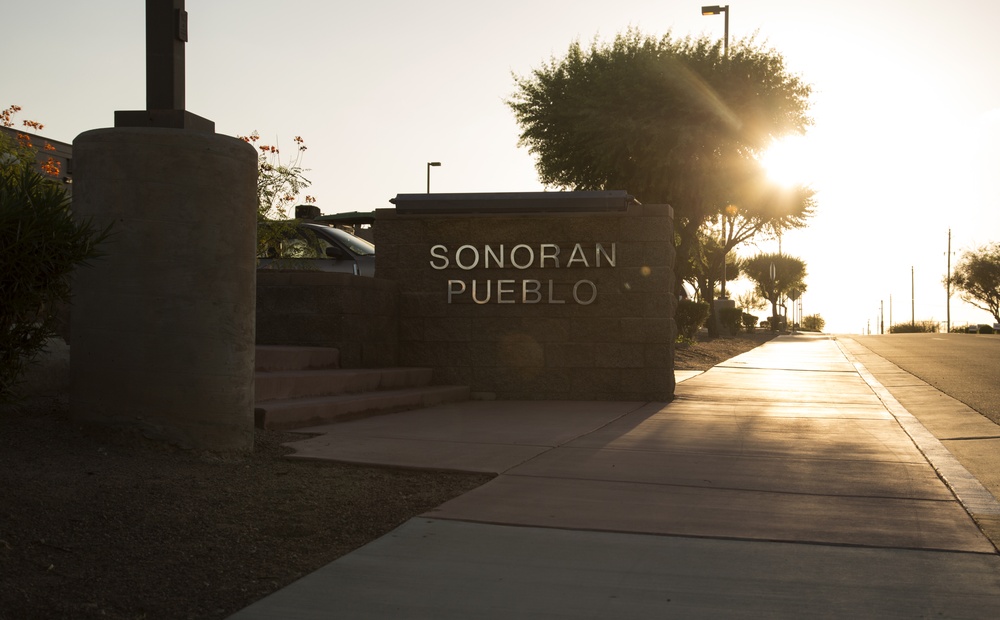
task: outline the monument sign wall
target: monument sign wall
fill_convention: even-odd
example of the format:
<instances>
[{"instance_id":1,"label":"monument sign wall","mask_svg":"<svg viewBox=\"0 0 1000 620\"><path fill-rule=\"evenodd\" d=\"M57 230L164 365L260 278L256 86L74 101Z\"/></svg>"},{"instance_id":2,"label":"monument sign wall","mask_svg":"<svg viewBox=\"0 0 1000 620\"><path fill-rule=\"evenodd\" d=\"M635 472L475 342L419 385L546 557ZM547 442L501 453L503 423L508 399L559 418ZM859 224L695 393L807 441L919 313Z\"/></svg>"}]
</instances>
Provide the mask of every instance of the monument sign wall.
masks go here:
<instances>
[{"instance_id":1,"label":"monument sign wall","mask_svg":"<svg viewBox=\"0 0 1000 620\"><path fill-rule=\"evenodd\" d=\"M474 394L484 398L517 399L670 400L674 387L673 367L674 311L672 209L666 205L640 205L624 192L545 192L517 194L408 194L395 198L396 209L377 210L375 231L378 254L376 277L395 280L399 287L399 358L402 365L434 367L438 383L470 385Z\"/></svg>"}]
</instances>

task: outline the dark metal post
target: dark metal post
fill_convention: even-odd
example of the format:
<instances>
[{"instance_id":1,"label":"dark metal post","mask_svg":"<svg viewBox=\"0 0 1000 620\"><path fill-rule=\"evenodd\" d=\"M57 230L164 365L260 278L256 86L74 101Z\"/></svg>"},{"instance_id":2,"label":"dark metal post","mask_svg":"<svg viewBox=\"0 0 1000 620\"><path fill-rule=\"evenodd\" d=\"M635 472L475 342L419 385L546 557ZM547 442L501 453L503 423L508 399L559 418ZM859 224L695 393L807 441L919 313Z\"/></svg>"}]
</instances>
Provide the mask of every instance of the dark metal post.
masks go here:
<instances>
[{"instance_id":1,"label":"dark metal post","mask_svg":"<svg viewBox=\"0 0 1000 620\"><path fill-rule=\"evenodd\" d=\"M187 40L187 14L184 7L184 0L146 0L146 104L148 110L185 110L185 44Z\"/></svg>"},{"instance_id":2,"label":"dark metal post","mask_svg":"<svg viewBox=\"0 0 1000 620\"><path fill-rule=\"evenodd\" d=\"M441 166L441 162L427 162L427 193L430 194L430 167L437 167Z\"/></svg>"},{"instance_id":3,"label":"dark metal post","mask_svg":"<svg viewBox=\"0 0 1000 620\"><path fill-rule=\"evenodd\" d=\"M728 58L729 36L729 5L723 6L724 18L724 56Z\"/></svg>"},{"instance_id":4,"label":"dark metal post","mask_svg":"<svg viewBox=\"0 0 1000 620\"><path fill-rule=\"evenodd\" d=\"M188 19L183 0L146 0L146 111L115 111L115 127L156 127L186 129L214 133L214 122L185 111L185 45L188 40Z\"/></svg>"},{"instance_id":5,"label":"dark metal post","mask_svg":"<svg viewBox=\"0 0 1000 620\"><path fill-rule=\"evenodd\" d=\"M713 15L724 14L724 56L728 57L729 37L729 5L722 6L716 5L710 6L702 6L702 15Z\"/></svg>"}]
</instances>

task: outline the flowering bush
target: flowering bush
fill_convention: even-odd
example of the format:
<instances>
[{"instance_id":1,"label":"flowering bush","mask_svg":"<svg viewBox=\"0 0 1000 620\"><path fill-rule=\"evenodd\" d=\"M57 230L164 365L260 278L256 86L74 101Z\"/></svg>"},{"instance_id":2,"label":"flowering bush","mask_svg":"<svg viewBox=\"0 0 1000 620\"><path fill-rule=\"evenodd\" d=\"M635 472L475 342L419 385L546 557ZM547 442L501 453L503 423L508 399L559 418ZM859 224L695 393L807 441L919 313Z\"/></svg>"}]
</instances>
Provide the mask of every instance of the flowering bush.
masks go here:
<instances>
[{"instance_id":1,"label":"flowering bush","mask_svg":"<svg viewBox=\"0 0 1000 620\"><path fill-rule=\"evenodd\" d=\"M16 136L16 145L8 145L4 152L14 154L19 160L31 161L37 159L40 168L47 176L59 177L61 170L61 163L57 160L50 156L46 157L37 151L29 134L18 132ZM14 118L22 108L16 105L12 105L5 109L0 111L0 126L11 128L15 126ZM22 120L22 126L38 131L44 130L44 125L36 121L30 120ZM40 148L45 151L54 151L55 147L46 141Z\"/></svg>"},{"instance_id":2,"label":"flowering bush","mask_svg":"<svg viewBox=\"0 0 1000 620\"><path fill-rule=\"evenodd\" d=\"M258 181L257 186L258 208L258 220L279 220L288 218L287 208L293 205L297 198L311 183L303 174L308 171L302 167L301 163L304 153L307 149L303 138L299 135L294 138L296 149L294 157L285 163L281 161L279 148L273 145L259 144L260 139L259 132L255 131L248 136L237 136L242 140L258 148ZM303 202L310 203L316 202L314 197L306 195Z\"/></svg>"},{"instance_id":3,"label":"flowering bush","mask_svg":"<svg viewBox=\"0 0 1000 620\"><path fill-rule=\"evenodd\" d=\"M281 248L282 240L295 235L295 224L287 222L289 218L288 207L292 207L298 197L311 183L303 174L308 171L301 166L302 159L307 148L302 136L295 136L294 141L296 150L293 159L282 163L280 150L276 145L258 144L260 137L258 132L254 131L251 135L237 137L258 148L257 213L257 258L271 256L275 248ZM297 261L286 261L281 267L290 268L303 266ZM306 195L302 201L309 204L316 202L314 196ZM279 252L278 258L286 258ZM268 221L268 225L259 225Z\"/></svg>"},{"instance_id":4,"label":"flowering bush","mask_svg":"<svg viewBox=\"0 0 1000 620\"><path fill-rule=\"evenodd\" d=\"M75 222L69 208L70 200L62 184L48 176L50 172L36 169L36 153L29 141L22 140L22 133L13 141L0 133L0 273L0 401L13 398L24 371L54 333L55 318L54 307L70 300L69 276L73 269L98 255L96 246L108 236L109 230L97 231L90 222ZM8 127L20 107L12 106L0 113L0 123ZM42 124L26 122L32 128L41 130Z\"/></svg>"}]
</instances>

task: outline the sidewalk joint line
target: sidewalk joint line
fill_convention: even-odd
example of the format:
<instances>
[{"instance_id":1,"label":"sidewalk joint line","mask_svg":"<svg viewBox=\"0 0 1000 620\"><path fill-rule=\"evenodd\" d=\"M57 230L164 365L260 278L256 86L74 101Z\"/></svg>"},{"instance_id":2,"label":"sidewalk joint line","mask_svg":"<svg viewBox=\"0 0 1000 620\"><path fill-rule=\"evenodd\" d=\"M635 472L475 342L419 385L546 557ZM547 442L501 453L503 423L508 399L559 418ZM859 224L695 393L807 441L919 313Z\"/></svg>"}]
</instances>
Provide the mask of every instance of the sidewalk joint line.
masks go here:
<instances>
[{"instance_id":1,"label":"sidewalk joint line","mask_svg":"<svg viewBox=\"0 0 1000 620\"><path fill-rule=\"evenodd\" d=\"M957 501L956 499L943 499L902 496L821 493L722 486L707 486L695 484L669 483L629 480L619 480L600 478L558 476L538 474L523 474L509 470L499 475L514 477L553 480L570 480L580 482L596 482L601 483L663 487L749 493L759 493L785 496L808 497L818 497L836 499L849 499L903 501L908 502L927 502L947 504Z\"/></svg>"},{"instance_id":2,"label":"sidewalk joint line","mask_svg":"<svg viewBox=\"0 0 1000 620\"><path fill-rule=\"evenodd\" d=\"M995 553L962 549L927 547L881 545L867 543L820 541L813 541L773 538L756 538L744 536L734 536L680 533L646 532L632 530L590 527L571 527L546 524L527 524L449 516L431 515L426 513L413 518L430 521L448 521L495 527L552 530L558 530L572 532L594 532L630 536L654 537L726 541L750 543L794 545L829 547L848 549L866 549L896 551L909 551L923 553L967 554L977 556L995 556Z\"/></svg>"}]
</instances>

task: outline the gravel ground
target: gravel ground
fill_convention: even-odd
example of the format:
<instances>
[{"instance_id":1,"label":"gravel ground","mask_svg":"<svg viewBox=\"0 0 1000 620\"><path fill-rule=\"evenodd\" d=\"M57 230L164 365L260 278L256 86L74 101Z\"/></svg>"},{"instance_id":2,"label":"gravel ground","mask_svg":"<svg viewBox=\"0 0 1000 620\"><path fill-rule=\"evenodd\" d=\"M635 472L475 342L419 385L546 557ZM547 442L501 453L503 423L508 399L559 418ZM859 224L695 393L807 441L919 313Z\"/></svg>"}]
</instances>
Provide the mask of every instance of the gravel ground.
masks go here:
<instances>
[{"instance_id":1,"label":"gravel ground","mask_svg":"<svg viewBox=\"0 0 1000 620\"><path fill-rule=\"evenodd\" d=\"M48 397L0 407L0 586L0 620L68 618L137 619L223 618L310 572L388 532L405 521L488 481L492 476L408 470L283 459L290 450L279 444L303 436L257 430L254 453L240 458L178 451L128 434L83 425L70 419L65 397ZM771 338L763 335L699 342L677 350L676 368L704 370Z\"/></svg>"},{"instance_id":2,"label":"gravel ground","mask_svg":"<svg viewBox=\"0 0 1000 620\"><path fill-rule=\"evenodd\" d=\"M9 620L64 618L222 618L395 528L406 520L486 482L491 476L406 470L283 459L280 442L303 436L258 431L254 454L240 458L200 455L169 449L130 436L82 426L68 419L65 399L43 399L0 411L0 619Z\"/></svg>"},{"instance_id":3,"label":"gravel ground","mask_svg":"<svg viewBox=\"0 0 1000 620\"><path fill-rule=\"evenodd\" d=\"M756 332L751 334L741 334L734 338L705 339L685 346L678 345L675 350L675 368L679 370L707 370L717 364L754 348L774 338L775 334L768 332Z\"/></svg>"}]
</instances>

